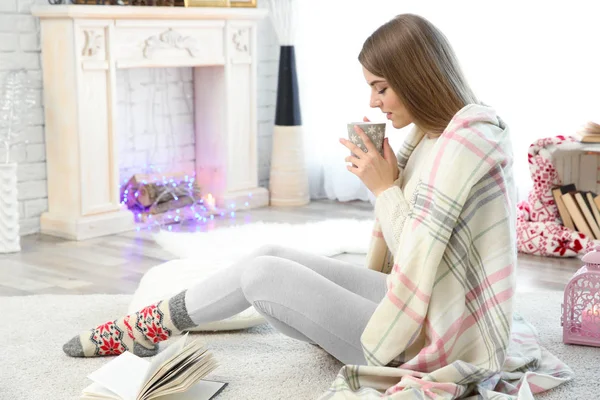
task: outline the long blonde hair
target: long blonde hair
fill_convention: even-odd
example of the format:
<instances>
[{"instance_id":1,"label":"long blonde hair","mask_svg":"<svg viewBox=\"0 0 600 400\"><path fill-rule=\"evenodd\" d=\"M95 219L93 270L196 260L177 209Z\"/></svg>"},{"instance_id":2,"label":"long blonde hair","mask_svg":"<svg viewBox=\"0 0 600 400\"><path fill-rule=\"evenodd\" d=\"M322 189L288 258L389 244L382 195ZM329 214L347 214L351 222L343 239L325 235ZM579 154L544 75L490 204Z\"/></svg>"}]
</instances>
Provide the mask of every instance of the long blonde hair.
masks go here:
<instances>
[{"instance_id":1,"label":"long blonde hair","mask_svg":"<svg viewBox=\"0 0 600 400\"><path fill-rule=\"evenodd\" d=\"M400 99L413 118L415 124L424 131L434 135L441 134L455 114L467 104L479 102L466 81L451 45L441 31L425 18L412 14L400 14L377 29L364 43L358 58L361 64L371 73L384 78Z\"/></svg>"}]
</instances>

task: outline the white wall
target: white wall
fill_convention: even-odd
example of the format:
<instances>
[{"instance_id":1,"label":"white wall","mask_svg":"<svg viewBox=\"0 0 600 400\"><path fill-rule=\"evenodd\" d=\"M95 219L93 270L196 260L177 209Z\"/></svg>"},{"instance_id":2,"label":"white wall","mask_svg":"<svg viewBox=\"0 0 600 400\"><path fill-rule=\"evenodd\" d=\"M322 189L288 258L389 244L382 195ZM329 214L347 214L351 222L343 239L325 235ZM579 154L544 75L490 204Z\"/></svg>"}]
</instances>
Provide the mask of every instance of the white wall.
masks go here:
<instances>
[{"instance_id":1,"label":"white wall","mask_svg":"<svg viewBox=\"0 0 600 400\"><path fill-rule=\"evenodd\" d=\"M191 70L187 68L177 69L146 69L118 71L118 98L119 106L118 122L120 166L122 180L146 162L153 161L165 166L171 163L174 167L194 164L192 117L190 100L185 93L191 93ZM48 208L44 136L44 125L39 39L39 22L30 13L31 4L48 4L46 0L0 0L0 82L3 82L8 70L26 68L33 79L39 100L29 126L23 135L30 143L15 150L13 160L19 163L18 182L21 222L21 234L39 232L39 216ZM266 18L259 23L258 36L258 117L259 185L267 188L271 153L271 137L274 118L279 48L270 20ZM148 118L148 110L152 110L152 102L148 102L151 94L155 94L154 109L158 111L153 119ZM258 7L267 6L259 0Z\"/></svg>"}]
</instances>

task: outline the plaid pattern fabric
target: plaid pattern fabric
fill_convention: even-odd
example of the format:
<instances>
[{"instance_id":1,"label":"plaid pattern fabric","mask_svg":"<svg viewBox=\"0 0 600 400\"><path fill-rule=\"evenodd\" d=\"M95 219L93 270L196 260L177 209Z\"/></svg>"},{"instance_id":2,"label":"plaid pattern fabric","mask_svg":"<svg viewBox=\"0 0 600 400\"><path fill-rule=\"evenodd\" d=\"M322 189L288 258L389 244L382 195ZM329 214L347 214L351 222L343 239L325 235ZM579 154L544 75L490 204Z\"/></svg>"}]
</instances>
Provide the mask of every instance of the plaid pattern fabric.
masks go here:
<instances>
[{"instance_id":1,"label":"plaid pattern fabric","mask_svg":"<svg viewBox=\"0 0 600 400\"><path fill-rule=\"evenodd\" d=\"M468 105L457 113L435 145L420 176L394 259L388 256L378 220L375 224L367 264L369 268L386 272L391 259L392 267L387 280L388 292L371 318L361 337L364 353L368 366L344 366L322 399L388 398L393 399L455 399L473 396L486 399L513 398L533 399L532 394L556 386L570 377L570 369L539 346L535 332L527 323L513 316L513 298L515 286L516 246L515 218L516 200L512 171L512 148L507 129L491 107ZM414 129L399 152L399 163L402 168L423 134ZM376 201L390 201L394 193L401 195L400 188L392 187L382 194ZM516 350L513 357L508 349Z\"/></svg>"}]
</instances>

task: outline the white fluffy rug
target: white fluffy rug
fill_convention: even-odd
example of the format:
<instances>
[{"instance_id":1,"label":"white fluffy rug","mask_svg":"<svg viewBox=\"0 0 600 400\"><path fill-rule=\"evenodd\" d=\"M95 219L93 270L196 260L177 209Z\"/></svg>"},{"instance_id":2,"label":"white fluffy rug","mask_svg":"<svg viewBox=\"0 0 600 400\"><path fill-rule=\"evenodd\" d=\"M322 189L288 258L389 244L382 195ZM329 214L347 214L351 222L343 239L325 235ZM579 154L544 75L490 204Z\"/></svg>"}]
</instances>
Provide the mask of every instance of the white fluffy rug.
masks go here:
<instances>
[{"instance_id":1,"label":"white fluffy rug","mask_svg":"<svg viewBox=\"0 0 600 400\"><path fill-rule=\"evenodd\" d=\"M352 219L331 219L323 221L300 224L274 223L258 223L222 228L208 232L200 232L186 233L162 231L155 235L155 240L159 245L179 258L154 267L143 276L127 311L133 312L147 305L171 296L203 280L220 269L229 265L265 244L275 244L327 256L332 256L342 253L367 253L373 221ZM197 331L228 330L251 327L265 322L263 317L251 307L246 310L225 320L204 324L193 329Z\"/></svg>"},{"instance_id":2,"label":"white fluffy rug","mask_svg":"<svg viewBox=\"0 0 600 400\"><path fill-rule=\"evenodd\" d=\"M276 244L308 251L327 256L332 256L343 252L356 253L367 253L373 225L373 220L367 219L329 219L327 220L302 224L276 223L268 223L260 222L217 229L207 232L195 232L185 233L162 230L154 236L156 241L159 245L179 258L199 260L206 264L214 262L219 263L233 261L250 252L264 244Z\"/></svg>"},{"instance_id":3,"label":"white fluffy rug","mask_svg":"<svg viewBox=\"0 0 600 400\"><path fill-rule=\"evenodd\" d=\"M132 297L125 295L82 295L78 296L41 295L22 297L0 297L0 307L3 311L3 322L0 326L1 347L0 399L31 400L62 400L77 399L82 389L89 384L86 375L103 365L108 359L77 359L66 356L62 351L62 344L79 332L124 313ZM213 377L231 383L217 399L251 400L256 399L316 399L329 385L342 365L317 347L293 340L273 330L267 324L236 332L198 333L193 337L204 338L222 365L213 373ZM600 383L597 378L600 348L564 345L561 339L560 315L561 293L557 292L540 293L518 293L517 298L517 310L538 329L543 344L575 371L575 380L538 397L545 400L584 399L597 399L600 392Z\"/></svg>"},{"instance_id":4,"label":"white fluffy rug","mask_svg":"<svg viewBox=\"0 0 600 400\"><path fill-rule=\"evenodd\" d=\"M81 331L125 313L131 295L40 295L23 297L0 297L0 307L3 311L3 322L0 326L0 335L4 344L0 347L0 400L65 400L78 398L82 389L90 383L86 376L106 362L108 358L85 359L68 357L62 351L62 344ZM230 383L218 399L252 400L275 399L313 399L327 388L342 365L318 347L289 338L272 330L269 325L261 325L244 331L216 333L194 334L194 338L205 338L208 347L219 361L220 367L210 376Z\"/></svg>"}]
</instances>

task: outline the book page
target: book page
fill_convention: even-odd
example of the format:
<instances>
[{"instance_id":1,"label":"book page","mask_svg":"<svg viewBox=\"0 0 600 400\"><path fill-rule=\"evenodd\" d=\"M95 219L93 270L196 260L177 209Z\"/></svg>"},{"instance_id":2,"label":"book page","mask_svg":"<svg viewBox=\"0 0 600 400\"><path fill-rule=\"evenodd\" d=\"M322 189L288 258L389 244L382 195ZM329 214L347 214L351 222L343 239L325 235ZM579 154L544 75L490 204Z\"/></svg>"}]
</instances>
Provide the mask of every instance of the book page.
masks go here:
<instances>
[{"instance_id":1,"label":"book page","mask_svg":"<svg viewBox=\"0 0 600 400\"><path fill-rule=\"evenodd\" d=\"M149 381L164 364L182 350L185 346L188 334L187 333L171 344L165 349L154 356L150 362L150 365L144 378L145 382Z\"/></svg>"},{"instance_id":2,"label":"book page","mask_svg":"<svg viewBox=\"0 0 600 400\"><path fill-rule=\"evenodd\" d=\"M199 369L193 374L187 377L184 381L182 385L174 391L182 391L180 390L186 391L193 386L198 383L201 379L209 374L219 366L216 362L211 364L208 364Z\"/></svg>"},{"instance_id":3,"label":"book page","mask_svg":"<svg viewBox=\"0 0 600 400\"><path fill-rule=\"evenodd\" d=\"M203 363L202 359L211 355L202 347L198 348L195 346L190 346L190 348L186 348L183 353L190 353L185 358L177 359L177 363L167 363L164 368L168 368L168 370L157 379L153 379L153 382L147 383L140 394L143 396L146 394L159 390L166 385L169 385L173 378L185 372L192 364Z\"/></svg>"},{"instance_id":4,"label":"book page","mask_svg":"<svg viewBox=\"0 0 600 400\"><path fill-rule=\"evenodd\" d=\"M201 378L207 375L215 369L218 365L216 363L212 364L205 365L201 368L193 372L191 375L183 377L184 379L182 383L175 387L164 390L160 389L158 392L149 394L149 397L144 398L144 400L149 400L154 398L158 398L167 397L173 395L177 393L181 393L186 392L200 382L201 382Z\"/></svg>"},{"instance_id":5,"label":"book page","mask_svg":"<svg viewBox=\"0 0 600 400\"><path fill-rule=\"evenodd\" d=\"M164 366L149 382L147 382L140 394L141 397L156 390L169 380L172 375L177 373L180 369L185 368L185 366L194 356L193 352L192 354L187 354L186 357L180 360L178 359L176 363L169 363Z\"/></svg>"},{"instance_id":6,"label":"book page","mask_svg":"<svg viewBox=\"0 0 600 400\"><path fill-rule=\"evenodd\" d=\"M198 349L204 347L199 341L195 341L186 345L181 349L181 345L185 342L181 339L160 353L164 356L161 359L156 361L155 369L152 374L148 373L147 376L149 376L143 386L139 391L138 398L143 398L145 394L155 389L164 378L167 375L175 368L195 353ZM168 353L167 350L171 350Z\"/></svg>"},{"instance_id":7,"label":"book page","mask_svg":"<svg viewBox=\"0 0 600 400\"><path fill-rule=\"evenodd\" d=\"M163 382L147 394L149 397L146 396L143 398L147 399L158 396L184 390L194 384L216 368L217 364L211 353L208 353L208 356L204 355L198 357L195 361L190 362L186 368L181 368L173 374L169 376L169 379Z\"/></svg>"},{"instance_id":8,"label":"book page","mask_svg":"<svg viewBox=\"0 0 600 400\"><path fill-rule=\"evenodd\" d=\"M83 389L80 399L85 400L100 400L98 399L107 400L122 400L119 396L107 389L103 386L95 382L92 383L92 384Z\"/></svg>"},{"instance_id":9,"label":"book page","mask_svg":"<svg viewBox=\"0 0 600 400\"><path fill-rule=\"evenodd\" d=\"M109 390L124 400L136 400L138 393L144 382L146 372L149 366L149 362L135 355L130 352L126 351L107 363L97 370L88 375L88 378Z\"/></svg>"}]
</instances>

